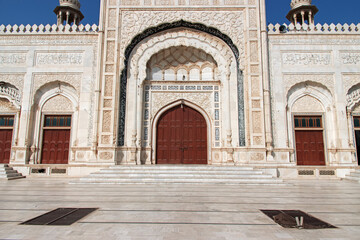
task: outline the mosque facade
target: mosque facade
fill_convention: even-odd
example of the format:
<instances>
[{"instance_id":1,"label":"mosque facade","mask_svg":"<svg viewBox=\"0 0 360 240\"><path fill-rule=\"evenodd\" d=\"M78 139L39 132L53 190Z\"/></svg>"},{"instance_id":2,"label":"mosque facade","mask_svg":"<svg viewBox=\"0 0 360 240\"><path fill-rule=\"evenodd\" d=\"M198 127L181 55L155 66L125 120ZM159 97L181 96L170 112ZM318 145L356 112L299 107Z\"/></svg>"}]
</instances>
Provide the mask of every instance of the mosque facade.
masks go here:
<instances>
[{"instance_id":1,"label":"mosque facade","mask_svg":"<svg viewBox=\"0 0 360 240\"><path fill-rule=\"evenodd\" d=\"M57 25L28 25L0 26L0 162L9 164L24 174L71 175L84 175L110 165L191 164L253 166L264 169L279 177L294 178L310 175L314 177L343 177L359 165L360 141L360 25L321 25L316 23L317 7L309 0L292 0L287 25L266 25L265 0L101 0L99 25L81 25L83 17L79 0L60 0L54 11L57 17Z\"/></svg>"}]
</instances>

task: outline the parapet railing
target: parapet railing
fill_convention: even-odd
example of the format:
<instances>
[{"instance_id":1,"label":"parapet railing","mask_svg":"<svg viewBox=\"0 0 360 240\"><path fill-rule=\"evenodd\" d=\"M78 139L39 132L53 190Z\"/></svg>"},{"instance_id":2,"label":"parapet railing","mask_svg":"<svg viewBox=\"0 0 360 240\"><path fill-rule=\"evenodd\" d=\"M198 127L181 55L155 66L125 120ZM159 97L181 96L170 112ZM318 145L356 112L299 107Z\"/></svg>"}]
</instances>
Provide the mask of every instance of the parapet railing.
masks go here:
<instances>
[{"instance_id":1,"label":"parapet railing","mask_svg":"<svg viewBox=\"0 0 360 240\"><path fill-rule=\"evenodd\" d=\"M90 24L84 25L55 25L57 24L51 25L50 24L44 25L31 25L27 24L29 25L10 25L4 26L6 25L0 25L0 34L52 34L63 33L61 34L68 33L68 34L75 33L95 33L99 31L99 27L95 24L91 25Z\"/></svg>"},{"instance_id":2,"label":"parapet railing","mask_svg":"<svg viewBox=\"0 0 360 240\"><path fill-rule=\"evenodd\" d=\"M295 25L291 23L292 24L286 25L288 24L279 25L281 24L274 24L276 25L270 24L268 26L268 33L271 34L284 34L288 33L293 34L304 34L302 33L311 34L360 34L360 23L356 25L354 24L336 24L338 25L333 24L327 25L329 24L315 24L317 25L312 24L308 25L309 24L297 24Z\"/></svg>"}]
</instances>

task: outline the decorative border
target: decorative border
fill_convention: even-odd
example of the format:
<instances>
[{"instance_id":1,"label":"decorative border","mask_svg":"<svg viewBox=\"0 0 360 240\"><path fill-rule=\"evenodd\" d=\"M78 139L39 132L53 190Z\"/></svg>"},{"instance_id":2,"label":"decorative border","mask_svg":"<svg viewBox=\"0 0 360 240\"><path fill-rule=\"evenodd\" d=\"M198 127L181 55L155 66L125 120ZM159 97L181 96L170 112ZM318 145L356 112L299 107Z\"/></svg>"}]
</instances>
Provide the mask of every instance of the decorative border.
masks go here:
<instances>
[{"instance_id":1,"label":"decorative border","mask_svg":"<svg viewBox=\"0 0 360 240\"><path fill-rule=\"evenodd\" d=\"M220 147L220 138L221 140L220 131L220 123L221 119L220 112L220 93L218 85L154 85L151 83L145 85L144 91L144 95L143 102L144 100L143 108L144 106L143 115L143 128L142 147L148 147L149 135L149 129L150 123L152 119L150 119L150 105L153 91L156 92L163 92L165 93L169 91L174 92L197 93L205 92L209 92L213 93L214 113L213 119L215 120L214 133L215 138L214 139L215 143L215 147Z\"/></svg>"}]
</instances>

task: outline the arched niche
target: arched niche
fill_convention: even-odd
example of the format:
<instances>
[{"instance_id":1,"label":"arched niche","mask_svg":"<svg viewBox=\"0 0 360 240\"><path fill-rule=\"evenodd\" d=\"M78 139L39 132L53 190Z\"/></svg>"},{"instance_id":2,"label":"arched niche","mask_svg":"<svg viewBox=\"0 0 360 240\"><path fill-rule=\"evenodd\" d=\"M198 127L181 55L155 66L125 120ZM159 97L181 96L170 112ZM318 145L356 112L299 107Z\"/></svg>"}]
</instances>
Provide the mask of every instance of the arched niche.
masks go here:
<instances>
[{"instance_id":1,"label":"arched niche","mask_svg":"<svg viewBox=\"0 0 360 240\"><path fill-rule=\"evenodd\" d=\"M180 46L178 47L172 47L162 50L151 57L147 64L147 73L146 80L161 81L211 81L215 80L215 75L217 75L217 64L213 57L202 50L191 47Z\"/></svg>"},{"instance_id":2,"label":"arched niche","mask_svg":"<svg viewBox=\"0 0 360 240\"><path fill-rule=\"evenodd\" d=\"M28 138L31 139L32 154L30 158L30 162L37 163L40 161L39 156L39 150L41 149L42 139L42 129L43 119L45 114L64 114L72 116L71 139L77 139L77 130L78 108L78 98L77 93L74 87L70 84L58 81L54 81L43 85L35 92L33 100L30 123L31 127L28 133Z\"/></svg>"},{"instance_id":3,"label":"arched niche","mask_svg":"<svg viewBox=\"0 0 360 240\"><path fill-rule=\"evenodd\" d=\"M220 81L227 79L234 82L230 85L238 88L232 88L233 91L232 96L237 96L238 112L238 131L236 135L239 137L239 146L245 146L244 102L242 73L239 68L238 55L234 53L234 49L226 42L215 34L208 33L200 31L195 31L194 28L183 26L177 26L164 30L152 32L140 41L134 38L136 44L128 47L125 53L125 57L129 56L125 62L125 67L121 73L119 109L118 145L125 146L125 127L127 106L135 106L133 101L130 105L127 105L127 93L136 91L137 86L141 86L146 79L149 73L144 66L146 66L152 56L165 49L173 47L192 47L204 51L213 57L219 70L219 75L223 76ZM151 69L156 80L161 80L167 76L169 81L186 78L187 68L179 68L176 73L173 69L169 69L165 72L159 67ZM193 69L193 76L199 75L208 77L213 75L208 68L198 69Z\"/></svg>"},{"instance_id":4,"label":"arched niche","mask_svg":"<svg viewBox=\"0 0 360 240\"><path fill-rule=\"evenodd\" d=\"M353 86L348 90L347 95L347 107L348 111L353 112L357 109L359 108L360 102L360 83Z\"/></svg>"},{"instance_id":5,"label":"arched niche","mask_svg":"<svg viewBox=\"0 0 360 240\"><path fill-rule=\"evenodd\" d=\"M325 141L325 149L329 146L330 140L335 138L335 130L334 118L332 110L333 97L329 89L325 86L319 83L310 81L305 82L297 83L290 88L287 94L287 131L289 146L295 147L295 129L293 128L294 124L293 121L294 115L318 115L322 116L324 124L324 133L327 138L327 144ZM295 154L290 158L295 162Z\"/></svg>"},{"instance_id":6,"label":"arched niche","mask_svg":"<svg viewBox=\"0 0 360 240\"><path fill-rule=\"evenodd\" d=\"M10 102L19 110L21 105L21 95L19 89L13 85L9 83L5 82L0 82L0 98L4 98L6 99Z\"/></svg>"}]
</instances>

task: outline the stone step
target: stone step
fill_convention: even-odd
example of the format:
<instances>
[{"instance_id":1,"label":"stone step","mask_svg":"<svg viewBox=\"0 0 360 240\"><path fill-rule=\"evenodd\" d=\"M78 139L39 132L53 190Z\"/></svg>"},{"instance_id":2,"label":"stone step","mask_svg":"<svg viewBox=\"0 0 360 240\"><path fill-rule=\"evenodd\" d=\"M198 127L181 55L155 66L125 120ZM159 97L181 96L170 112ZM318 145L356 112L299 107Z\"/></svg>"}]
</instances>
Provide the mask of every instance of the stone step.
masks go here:
<instances>
[{"instance_id":1,"label":"stone step","mask_svg":"<svg viewBox=\"0 0 360 240\"><path fill-rule=\"evenodd\" d=\"M0 179L14 180L15 179L26 178L22 174L17 172L17 170L15 170L11 167L10 167L6 164L0 164Z\"/></svg>"},{"instance_id":2,"label":"stone step","mask_svg":"<svg viewBox=\"0 0 360 240\"><path fill-rule=\"evenodd\" d=\"M349 176L358 177L360 178L360 172L352 172L352 174L351 172Z\"/></svg>"},{"instance_id":3,"label":"stone step","mask_svg":"<svg viewBox=\"0 0 360 240\"><path fill-rule=\"evenodd\" d=\"M260 170L255 170L251 167L223 166L186 165L142 165L140 166L113 166L106 169L101 169L99 172L93 173L72 183L116 184L165 184L180 183L203 184L269 184L283 184L281 179L274 178L269 174L265 174Z\"/></svg>"},{"instance_id":4,"label":"stone step","mask_svg":"<svg viewBox=\"0 0 360 240\"><path fill-rule=\"evenodd\" d=\"M359 169L355 170L356 171L350 173L349 175L345 176L346 177L342 179L346 180L360 183L360 169Z\"/></svg>"},{"instance_id":5,"label":"stone step","mask_svg":"<svg viewBox=\"0 0 360 240\"><path fill-rule=\"evenodd\" d=\"M10 177L21 176L22 174L16 172L14 173L8 173L0 174L0 177Z\"/></svg>"},{"instance_id":6,"label":"stone step","mask_svg":"<svg viewBox=\"0 0 360 240\"><path fill-rule=\"evenodd\" d=\"M172 168L171 173L184 174L218 174L229 175L250 174L255 174L259 175L263 174L263 172L259 170L252 170L254 171L249 170L229 171L228 170L224 171L223 170L215 171L200 170L194 169L195 170L187 169L173 169ZM160 170L153 169L149 170L141 169L137 170L133 169L132 170L124 169L112 170L114 169L103 169L99 172L97 173L110 174L131 174L135 173L140 174L159 174L171 172L169 170L165 169L158 169Z\"/></svg>"},{"instance_id":7,"label":"stone step","mask_svg":"<svg viewBox=\"0 0 360 240\"><path fill-rule=\"evenodd\" d=\"M202 180L184 179L180 180L172 179L161 179L163 180L155 179L139 179L136 181L132 180L122 181L114 179L110 179L102 180L97 179L91 180L93 179L86 179L88 180L83 180L79 182L71 182L71 184L86 184L84 183L91 184L229 184L233 185L240 184L245 184L254 185L252 184L261 185L265 184L268 185L272 185L277 184L275 185L283 184L283 182L279 180L266 180L268 181L260 180L250 180L246 179L240 180L238 179L230 181L225 181L220 179L216 180L217 179L209 180Z\"/></svg>"},{"instance_id":8,"label":"stone step","mask_svg":"<svg viewBox=\"0 0 360 240\"><path fill-rule=\"evenodd\" d=\"M194 169L201 170L215 171L224 170L232 171L245 170L249 170L251 171L255 169L251 167L231 166L218 166L198 165L143 165L123 166L116 165L118 166L111 166L107 169L119 169L126 170L124 169L133 170L137 170L141 169L150 170L176 170L174 169L181 170L179 169L186 170L196 170Z\"/></svg>"},{"instance_id":9,"label":"stone step","mask_svg":"<svg viewBox=\"0 0 360 240\"><path fill-rule=\"evenodd\" d=\"M17 171L12 169L13 168L6 170L7 169L3 170L5 169L0 169L0 174L11 173L17 173Z\"/></svg>"},{"instance_id":10,"label":"stone step","mask_svg":"<svg viewBox=\"0 0 360 240\"><path fill-rule=\"evenodd\" d=\"M202 174L204 173L196 174L190 174L184 173L180 174L176 173L136 173L124 174L120 173L116 174L92 173L89 177L117 178L141 178L141 177L145 178L149 177L156 178L181 178L206 179L217 178L228 179L235 178L233 179L240 178L272 178L272 176L270 175L248 174L239 174L237 175L233 174L229 175L217 174Z\"/></svg>"},{"instance_id":11,"label":"stone step","mask_svg":"<svg viewBox=\"0 0 360 240\"><path fill-rule=\"evenodd\" d=\"M356 177L348 176L347 175L344 179L349 181L358 182L360 183L360 178Z\"/></svg>"}]
</instances>

